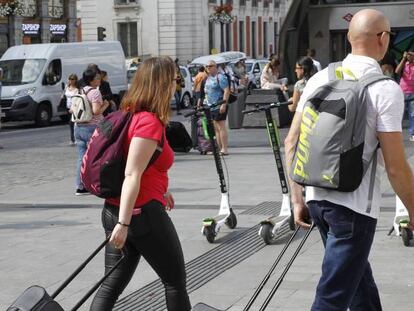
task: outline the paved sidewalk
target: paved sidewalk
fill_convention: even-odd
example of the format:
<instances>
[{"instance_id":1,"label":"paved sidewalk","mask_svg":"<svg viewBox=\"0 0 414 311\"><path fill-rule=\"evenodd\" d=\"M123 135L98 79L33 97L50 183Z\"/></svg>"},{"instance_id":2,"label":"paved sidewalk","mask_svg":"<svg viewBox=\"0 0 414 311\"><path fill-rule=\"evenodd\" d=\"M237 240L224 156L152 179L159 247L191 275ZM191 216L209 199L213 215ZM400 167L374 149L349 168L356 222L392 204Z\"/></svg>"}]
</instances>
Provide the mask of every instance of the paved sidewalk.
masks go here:
<instances>
[{"instance_id":1,"label":"paved sidewalk","mask_svg":"<svg viewBox=\"0 0 414 311\"><path fill-rule=\"evenodd\" d=\"M39 138L46 131L48 139L34 142L23 134L17 137L11 133L0 133L0 140L6 148L0 152L1 177L0 182L0 265L0 309L4 310L30 284L44 285L51 293L104 237L100 222L102 200L91 196L75 197L73 186L76 149L65 145L67 130L64 126L36 132ZM251 208L265 201L280 201L281 193L272 153L267 144L267 135L263 129L230 130L231 155L225 158L230 176L231 201L234 206L239 225L233 230L223 228L215 244L209 244L200 233L202 217L212 216L217 212L220 195L214 163L211 156L201 156L195 151L185 154L178 154L170 175L170 186L176 200L177 208L169 214L176 226L183 248L186 262L192 261L243 233L269 215L244 213ZM411 294L414 287L413 248L403 246L400 238L386 235L392 223L395 200L389 182L384 182L382 186L382 210L371 255L372 266L381 295L384 310L412 310ZM259 238L255 244L260 249L243 261L227 270L190 293L191 304L202 301L224 310L241 311L283 246L287 237L270 246L264 246ZM309 310L319 276L323 250L319 235L315 230L301 252L267 310ZM102 273L103 259L101 254L57 299L68 310ZM122 297L125 297L158 278L143 259ZM259 306L285 264L287 257L277 270L255 305ZM410 163L414 168L414 148L406 139L407 153ZM218 256L214 263L220 268L221 260ZM88 310L88 302L80 310ZM292 247L299 244L297 239Z\"/></svg>"}]
</instances>

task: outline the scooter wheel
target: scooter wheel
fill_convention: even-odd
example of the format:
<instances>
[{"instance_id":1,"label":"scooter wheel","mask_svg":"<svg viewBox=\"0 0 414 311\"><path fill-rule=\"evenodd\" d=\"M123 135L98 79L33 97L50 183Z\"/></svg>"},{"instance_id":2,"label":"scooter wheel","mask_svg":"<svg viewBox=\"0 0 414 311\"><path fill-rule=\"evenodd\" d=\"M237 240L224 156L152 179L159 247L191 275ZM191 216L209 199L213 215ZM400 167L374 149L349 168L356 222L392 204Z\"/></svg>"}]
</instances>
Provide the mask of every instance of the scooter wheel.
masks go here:
<instances>
[{"instance_id":1,"label":"scooter wheel","mask_svg":"<svg viewBox=\"0 0 414 311\"><path fill-rule=\"evenodd\" d=\"M204 234L206 238L209 243L214 243L214 242L216 235L214 225L210 225L212 226L205 226L203 230L203 234Z\"/></svg>"},{"instance_id":2,"label":"scooter wheel","mask_svg":"<svg viewBox=\"0 0 414 311\"><path fill-rule=\"evenodd\" d=\"M234 210L230 209L230 214L227 218L225 222L225 223L230 229L234 229L237 225L237 220L236 216L233 211Z\"/></svg>"},{"instance_id":3,"label":"scooter wheel","mask_svg":"<svg viewBox=\"0 0 414 311\"><path fill-rule=\"evenodd\" d=\"M294 231L296 228L294 217L293 213L292 213L289 218L289 226L290 230Z\"/></svg>"},{"instance_id":4,"label":"scooter wheel","mask_svg":"<svg viewBox=\"0 0 414 311\"><path fill-rule=\"evenodd\" d=\"M260 234L265 243L266 244L268 245L272 243L273 239L273 235L272 231L274 226L271 224L267 223L262 225L260 233Z\"/></svg>"},{"instance_id":5,"label":"scooter wheel","mask_svg":"<svg viewBox=\"0 0 414 311\"><path fill-rule=\"evenodd\" d=\"M406 228L402 228L401 230L401 234L404 246L408 246L410 245L410 241L413 237L413 233L410 229Z\"/></svg>"}]
</instances>

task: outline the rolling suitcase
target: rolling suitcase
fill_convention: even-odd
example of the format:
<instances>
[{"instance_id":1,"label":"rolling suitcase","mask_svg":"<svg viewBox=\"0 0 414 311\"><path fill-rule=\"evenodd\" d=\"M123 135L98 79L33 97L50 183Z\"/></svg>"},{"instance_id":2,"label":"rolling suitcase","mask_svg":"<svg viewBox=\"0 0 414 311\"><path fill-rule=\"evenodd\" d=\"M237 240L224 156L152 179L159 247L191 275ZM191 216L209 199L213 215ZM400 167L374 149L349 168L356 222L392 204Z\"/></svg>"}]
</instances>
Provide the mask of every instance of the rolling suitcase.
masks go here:
<instances>
[{"instance_id":1,"label":"rolling suitcase","mask_svg":"<svg viewBox=\"0 0 414 311\"><path fill-rule=\"evenodd\" d=\"M75 270L52 295L49 295L43 287L37 285L31 286L24 291L12 304L6 311L65 311L54 299L86 266L98 253L109 241L109 237ZM92 287L70 311L76 311L98 288L104 281L120 264L124 257L122 256L114 266Z\"/></svg>"},{"instance_id":2,"label":"rolling suitcase","mask_svg":"<svg viewBox=\"0 0 414 311\"><path fill-rule=\"evenodd\" d=\"M264 311L267 307L277 290L280 286L285 276L296 258L307 239L315 226L313 222L310 228L302 239L288 263L280 276L258 311ZM265 285L270 278L273 272L283 256L289 246L300 229L298 226L280 253L270 269L259 285L247 304L242 311L248 311L251 307ZM192 309L192 311L223 311L202 303L197 303Z\"/></svg>"},{"instance_id":3,"label":"rolling suitcase","mask_svg":"<svg viewBox=\"0 0 414 311\"><path fill-rule=\"evenodd\" d=\"M171 121L167 127L166 132L166 137L172 149L176 152L189 152L191 149L193 144L191 138L188 133L183 124L180 122Z\"/></svg>"}]
</instances>

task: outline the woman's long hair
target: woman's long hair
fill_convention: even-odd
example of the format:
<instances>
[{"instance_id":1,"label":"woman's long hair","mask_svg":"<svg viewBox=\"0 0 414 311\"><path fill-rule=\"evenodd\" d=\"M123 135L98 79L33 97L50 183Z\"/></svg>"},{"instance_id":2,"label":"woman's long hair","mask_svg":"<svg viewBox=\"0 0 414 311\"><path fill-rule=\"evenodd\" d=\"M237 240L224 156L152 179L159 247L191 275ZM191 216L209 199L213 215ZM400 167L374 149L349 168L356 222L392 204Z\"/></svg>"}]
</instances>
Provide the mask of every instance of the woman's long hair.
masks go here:
<instances>
[{"instance_id":1,"label":"woman's long hair","mask_svg":"<svg viewBox=\"0 0 414 311\"><path fill-rule=\"evenodd\" d=\"M280 61L278 56L276 55L278 54L271 54L269 58L269 62L266 66L265 70L267 71L277 69L280 64Z\"/></svg>"},{"instance_id":2,"label":"woman's long hair","mask_svg":"<svg viewBox=\"0 0 414 311\"><path fill-rule=\"evenodd\" d=\"M315 72L316 74L317 69L315 67L311 58L307 56L303 56L298 59L297 62L298 65L303 68L304 72L304 77L307 81Z\"/></svg>"},{"instance_id":3,"label":"woman's long hair","mask_svg":"<svg viewBox=\"0 0 414 311\"><path fill-rule=\"evenodd\" d=\"M154 113L164 125L168 125L170 114L170 102L174 93L175 89L172 88L175 78L175 65L171 58L167 57L152 57L143 62L139 67L129 90L123 99L121 105L121 110L125 111L129 111L133 113L140 111L146 111Z\"/></svg>"}]
</instances>

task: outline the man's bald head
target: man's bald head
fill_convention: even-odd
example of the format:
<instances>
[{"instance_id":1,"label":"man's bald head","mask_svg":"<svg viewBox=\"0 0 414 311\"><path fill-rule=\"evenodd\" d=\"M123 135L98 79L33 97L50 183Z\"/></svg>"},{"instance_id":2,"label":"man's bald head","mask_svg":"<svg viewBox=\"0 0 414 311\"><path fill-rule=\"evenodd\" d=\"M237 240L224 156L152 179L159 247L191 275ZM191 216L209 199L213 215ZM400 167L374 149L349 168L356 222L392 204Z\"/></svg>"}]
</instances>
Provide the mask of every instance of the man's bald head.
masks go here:
<instances>
[{"instance_id":1,"label":"man's bald head","mask_svg":"<svg viewBox=\"0 0 414 311\"><path fill-rule=\"evenodd\" d=\"M382 38L389 35L390 29L390 24L386 16L380 11L372 9L365 9L356 13L350 22L348 34L348 39L351 44L353 52L372 57L377 59L379 56L380 60L384 55L369 55L370 51L379 54L385 53L389 43L383 40L389 40L389 37L386 39Z\"/></svg>"}]
</instances>

